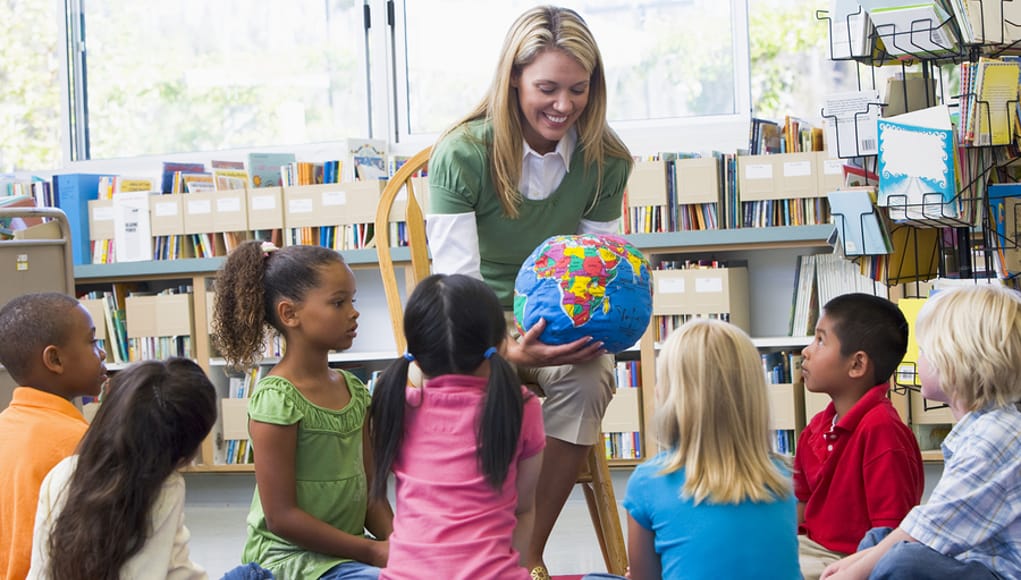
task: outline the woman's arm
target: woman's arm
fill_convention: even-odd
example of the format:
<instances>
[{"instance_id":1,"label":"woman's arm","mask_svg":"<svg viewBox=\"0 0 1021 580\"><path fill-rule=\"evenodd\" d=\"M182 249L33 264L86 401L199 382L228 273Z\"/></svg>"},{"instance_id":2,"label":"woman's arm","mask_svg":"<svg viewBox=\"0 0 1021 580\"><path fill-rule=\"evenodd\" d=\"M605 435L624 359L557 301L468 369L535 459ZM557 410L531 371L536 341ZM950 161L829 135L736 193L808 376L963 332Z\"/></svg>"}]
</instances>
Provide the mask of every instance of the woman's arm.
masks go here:
<instances>
[{"instance_id":1,"label":"woman's arm","mask_svg":"<svg viewBox=\"0 0 1021 580\"><path fill-rule=\"evenodd\" d=\"M519 462L516 485L518 497L516 512L517 522L513 535L512 545L518 552L521 558L521 565L525 565L524 558L529 546L534 522L535 494L536 487L542 462L543 453L541 451Z\"/></svg>"},{"instance_id":2,"label":"woman's arm","mask_svg":"<svg viewBox=\"0 0 1021 580\"><path fill-rule=\"evenodd\" d=\"M628 540L629 576L630 580L661 580L662 576L661 560L655 549L654 541L655 537L653 532L643 527L629 514L628 519Z\"/></svg>"},{"instance_id":3,"label":"woman's arm","mask_svg":"<svg viewBox=\"0 0 1021 580\"><path fill-rule=\"evenodd\" d=\"M365 528L378 540L387 540L393 531L393 512L387 498L374 499L370 495L366 513ZM373 486L373 479L375 472L375 466L368 421L366 421L363 430L363 459L367 480L367 488L371 490Z\"/></svg>"},{"instance_id":4,"label":"woman's arm","mask_svg":"<svg viewBox=\"0 0 1021 580\"><path fill-rule=\"evenodd\" d=\"M348 534L314 517L300 508L297 503L296 492L295 459L298 428L297 424L284 426L265 423L252 420L249 427L252 443L258 451L255 467L256 481L262 506L270 531L304 549L355 560L379 567L386 566L387 544Z\"/></svg>"}]
</instances>

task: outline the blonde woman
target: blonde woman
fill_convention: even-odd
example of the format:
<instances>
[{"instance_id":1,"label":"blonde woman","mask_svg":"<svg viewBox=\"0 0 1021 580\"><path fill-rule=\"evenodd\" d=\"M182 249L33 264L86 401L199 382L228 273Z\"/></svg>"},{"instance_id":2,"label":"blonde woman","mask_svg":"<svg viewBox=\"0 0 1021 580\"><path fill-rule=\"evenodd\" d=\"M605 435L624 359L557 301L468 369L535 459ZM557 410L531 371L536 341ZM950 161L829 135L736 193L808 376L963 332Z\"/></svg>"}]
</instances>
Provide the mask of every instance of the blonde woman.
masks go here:
<instances>
[{"instance_id":1,"label":"blonde woman","mask_svg":"<svg viewBox=\"0 0 1021 580\"><path fill-rule=\"evenodd\" d=\"M479 105L441 137L429 162L430 210L427 223L434 272L448 274L465 274L485 281L496 293L506 313L511 313L515 276L528 254L545 239L557 234L618 233L623 192L633 163L629 151L607 124L605 75L598 45L582 18L572 10L544 5L526 11L510 26L491 86ZM612 362L598 342L583 339L563 346L547 345L537 340L545 325L541 322L521 336L506 341L506 358L517 367L524 383L538 385L546 399L543 409L547 440L538 486L534 532L522 562L540 578L544 578L543 552L551 530L571 490L590 446L601 441L601 419L614 391Z\"/></svg>"},{"instance_id":2,"label":"blonde woman","mask_svg":"<svg viewBox=\"0 0 1021 580\"><path fill-rule=\"evenodd\" d=\"M798 562L796 504L786 463L771 452L767 392L760 356L746 333L729 323L707 319L688 322L670 336L660 351L657 372L657 441L666 449L636 469L628 483L624 504L629 514L628 523L630 578L636 580L667 578L705 579L736 578L791 580L801 578Z\"/></svg>"}]
</instances>

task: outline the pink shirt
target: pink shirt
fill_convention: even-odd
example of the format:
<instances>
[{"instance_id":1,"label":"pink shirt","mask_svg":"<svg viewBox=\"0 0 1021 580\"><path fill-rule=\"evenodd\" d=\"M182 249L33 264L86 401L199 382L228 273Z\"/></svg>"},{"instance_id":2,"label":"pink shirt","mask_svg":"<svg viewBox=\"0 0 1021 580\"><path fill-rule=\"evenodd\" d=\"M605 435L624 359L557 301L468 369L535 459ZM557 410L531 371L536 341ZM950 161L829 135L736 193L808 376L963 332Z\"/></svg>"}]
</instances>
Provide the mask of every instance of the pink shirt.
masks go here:
<instances>
[{"instance_id":1,"label":"pink shirt","mask_svg":"<svg viewBox=\"0 0 1021 580\"><path fill-rule=\"evenodd\" d=\"M428 381L421 390L410 390L406 409L404 442L393 468L396 480L396 511L387 567L380 575L381 579L418 579L424 576L449 579L529 579L529 572L519 565L519 556L512 546L512 536L516 523L517 491L516 487L517 463L541 451L546 444L539 400L523 389L526 399L516 462L512 462L502 489L496 492L485 480L478 466L476 451L476 427L488 379L458 375L445 375Z\"/></svg>"}]
</instances>

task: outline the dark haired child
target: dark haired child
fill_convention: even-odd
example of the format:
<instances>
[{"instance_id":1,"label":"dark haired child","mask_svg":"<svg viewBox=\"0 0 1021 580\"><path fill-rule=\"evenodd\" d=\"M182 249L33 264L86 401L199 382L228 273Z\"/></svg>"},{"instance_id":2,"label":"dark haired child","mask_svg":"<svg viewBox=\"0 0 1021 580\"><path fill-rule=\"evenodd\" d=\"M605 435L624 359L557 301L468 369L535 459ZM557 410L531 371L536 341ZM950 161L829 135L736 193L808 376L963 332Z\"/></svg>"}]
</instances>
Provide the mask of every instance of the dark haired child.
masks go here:
<instances>
[{"instance_id":1,"label":"dark haired child","mask_svg":"<svg viewBox=\"0 0 1021 580\"><path fill-rule=\"evenodd\" d=\"M391 470L396 480L396 515L390 543L390 559L380 578L395 579L430 578L531 578L521 559L529 541L534 515L535 492L545 441L539 401L522 387L512 366L497 352L506 335L506 320L496 295L484 282L464 275L437 275L424 279L409 297L403 322L409 352L386 370L375 389L371 423L376 467L372 496L381 499L386 496L386 481ZM421 387L407 386L410 362L415 361L426 379Z\"/></svg>"},{"instance_id":2,"label":"dark haired child","mask_svg":"<svg viewBox=\"0 0 1021 580\"><path fill-rule=\"evenodd\" d=\"M911 508L920 502L924 484L921 457L917 441L887 398L888 380L907 351L908 325L901 311L890 300L866 294L852 293L835 297L824 306L812 343L803 350L802 374L806 390L829 395L832 402L812 419L799 438L795 459L794 487L799 509L799 551L802 574L809 580L819 577L825 567L855 550L859 541L873 527L898 525Z\"/></svg>"},{"instance_id":3,"label":"dark haired child","mask_svg":"<svg viewBox=\"0 0 1021 580\"><path fill-rule=\"evenodd\" d=\"M189 359L173 358L166 361L147 361L134 364L113 375L101 406L75 454L58 463L42 482L35 524L30 579L88 578L94 580L140 579L145 578L206 579L206 572L190 560L188 550L189 533L184 524L185 482L178 469L190 462L217 418L216 391L200 367Z\"/></svg>"},{"instance_id":4,"label":"dark haired child","mask_svg":"<svg viewBox=\"0 0 1021 580\"><path fill-rule=\"evenodd\" d=\"M255 456L256 489L248 518L248 536L242 560L259 564L283 579L373 579L386 562L393 515L385 498L369 501L371 450L363 448L370 397L366 388L353 374L328 367L329 351L349 349L357 333L359 313L355 307L356 278L338 253L318 246L291 246L280 249L255 241L243 243L229 254L218 276L213 328L221 351L231 366L247 366L256 361L269 326L278 331L287 344L284 356L257 385L249 401L249 429ZM366 528L376 539L365 537Z\"/></svg>"},{"instance_id":5,"label":"dark haired child","mask_svg":"<svg viewBox=\"0 0 1021 580\"><path fill-rule=\"evenodd\" d=\"M1021 578L1021 369L1021 296L1016 291L995 285L977 285L938 292L924 304L916 324L919 349L918 371L923 397L947 404L957 423L943 442L944 469L927 502L912 509L897 527L872 530L860 544L859 552L825 569L824 578L992 580Z\"/></svg>"},{"instance_id":6,"label":"dark haired child","mask_svg":"<svg viewBox=\"0 0 1021 580\"><path fill-rule=\"evenodd\" d=\"M82 396L97 396L106 379L105 352L97 344L93 322L87 310L73 297L57 293L37 293L15 297L0 309L0 329L5 337L0 342L0 362L18 385L9 406L0 415L0 578L19 579L25 577L29 570L32 548L32 533L40 485L46 475L58 462L71 455L89 426L71 399Z\"/></svg>"}]
</instances>

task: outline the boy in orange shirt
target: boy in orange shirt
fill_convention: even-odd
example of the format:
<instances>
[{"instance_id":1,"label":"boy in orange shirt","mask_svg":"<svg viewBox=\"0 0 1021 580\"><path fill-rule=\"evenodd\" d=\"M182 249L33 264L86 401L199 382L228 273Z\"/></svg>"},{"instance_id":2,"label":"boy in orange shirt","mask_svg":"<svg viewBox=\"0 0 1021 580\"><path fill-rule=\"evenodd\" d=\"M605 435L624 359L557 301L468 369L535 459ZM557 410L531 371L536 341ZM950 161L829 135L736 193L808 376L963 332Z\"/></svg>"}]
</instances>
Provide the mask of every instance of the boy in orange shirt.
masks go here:
<instances>
[{"instance_id":1,"label":"boy in orange shirt","mask_svg":"<svg viewBox=\"0 0 1021 580\"><path fill-rule=\"evenodd\" d=\"M105 352L97 344L93 322L88 312L75 298L60 293L39 293L19 296L0 308L0 328L5 339L0 342L0 362L18 385L9 406L0 414L0 579L23 580L29 571L34 521L41 482L54 465L74 452L88 425L71 400L81 396L98 396L106 379Z\"/></svg>"},{"instance_id":2,"label":"boy in orange shirt","mask_svg":"<svg viewBox=\"0 0 1021 580\"><path fill-rule=\"evenodd\" d=\"M871 528L883 526L895 527L922 496L924 480L920 453L916 439L887 398L888 380L906 352L909 325L898 307L886 299L856 292L835 297L823 307L813 342L803 350L802 374L806 390L829 395L832 402L812 419L799 438L794 463L794 488L799 510L799 552L802 574L806 580L816 580L826 566L855 551L859 541Z\"/></svg>"}]
</instances>

